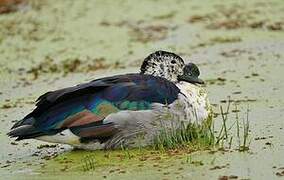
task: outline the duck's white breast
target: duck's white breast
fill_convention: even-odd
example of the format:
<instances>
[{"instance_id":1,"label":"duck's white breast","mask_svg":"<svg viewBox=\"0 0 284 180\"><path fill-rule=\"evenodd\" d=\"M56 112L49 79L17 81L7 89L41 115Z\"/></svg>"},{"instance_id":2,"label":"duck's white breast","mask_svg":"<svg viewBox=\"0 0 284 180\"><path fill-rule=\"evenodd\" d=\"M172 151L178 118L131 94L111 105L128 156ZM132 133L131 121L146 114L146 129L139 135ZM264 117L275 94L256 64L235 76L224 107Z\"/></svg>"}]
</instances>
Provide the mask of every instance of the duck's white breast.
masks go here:
<instances>
[{"instance_id":1,"label":"duck's white breast","mask_svg":"<svg viewBox=\"0 0 284 180\"><path fill-rule=\"evenodd\" d=\"M187 118L189 118L191 122L194 122L199 124L205 120L207 120L212 113L212 112L209 100L205 89L199 85L197 85L185 82L181 82L177 84L182 93L179 98L186 104L186 108L185 109L187 116Z\"/></svg>"}]
</instances>

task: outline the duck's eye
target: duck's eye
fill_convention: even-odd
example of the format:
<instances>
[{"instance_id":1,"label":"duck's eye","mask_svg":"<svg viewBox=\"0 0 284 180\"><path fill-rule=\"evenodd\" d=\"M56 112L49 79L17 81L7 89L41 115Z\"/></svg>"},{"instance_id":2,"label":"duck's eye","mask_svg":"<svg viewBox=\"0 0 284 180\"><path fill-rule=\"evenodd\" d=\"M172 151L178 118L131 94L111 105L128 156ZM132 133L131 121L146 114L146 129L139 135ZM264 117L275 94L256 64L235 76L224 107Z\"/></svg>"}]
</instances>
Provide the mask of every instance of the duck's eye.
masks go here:
<instances>
[{"instance_id":1,"label":"duck's eye","mask_svg":"<svg viewBox=\"0 0 284 180\"><path fill-rule=\"evenodd\" d=\"M172 59L171 64L176 64L176 62L177 61L173 60Z\"/></svg>"}]
</instances>

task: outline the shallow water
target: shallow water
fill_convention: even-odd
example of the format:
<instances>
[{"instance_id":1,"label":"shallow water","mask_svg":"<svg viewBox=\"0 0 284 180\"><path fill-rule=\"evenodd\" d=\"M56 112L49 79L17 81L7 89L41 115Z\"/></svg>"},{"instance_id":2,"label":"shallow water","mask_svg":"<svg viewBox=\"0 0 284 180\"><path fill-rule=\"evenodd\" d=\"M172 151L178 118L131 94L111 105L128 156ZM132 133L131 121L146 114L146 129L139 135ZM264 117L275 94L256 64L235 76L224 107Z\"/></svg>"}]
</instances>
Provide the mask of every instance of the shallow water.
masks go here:
<instances>
[{"instance_id":1,"label":"shallow water","mask_svg":"<svg viewBox=\"0 0 284 180\"><path fill-rule=\"evenodd\" d=\"M219 0L200 3L199 1L149 1L145 2L127 1L104 2L100 1L34 1L30 7L18 12L0 15L0 66L0 108L0 173L2 177L13 179L50 179L54 178L75 179L82 177L89 179L142 179L215 179L224 176L241 179L276 179L283 170L284 138L283 78L284 60L284 26L280 29L274 24L284 19L284 5L281 0L267 1L238 1L238 4ZM107 152L99 151L94 152L74 151L69 146L39 147L45 143L34 140L28 140L16 143L5 135L15 120L20 119L35 107L33 103L38 96L47 91L69 86L104 76L138 71L141 61L148 53L158 49L170 50L182 55L187 60L198 64L201 71L201 76L207 83L207 90L215 112L219 112L219 106L227 107L223 100L239 100L240 122L246 117L246 111L249 107L250 141L250 149L247 153L234 150L238 140L234 137L232 150L212 152L208 151L170 155L153 153L149 150L140 150ZM68 68L65 74L51 71L49 67L63 68L66 60L72 61L77 58L81 64L72 69ZM103 58L103 66L95 66L94 71L87 68L90 60ZM212 14L206 19L195 23L191 22L196 16ZM86 158L94 161L94 167L85 172ZM230 123L234 122L235 113L230 112L229 117ZM215 118L217 129L220 127L221 117ZM251 24L261 22L263 24L253 29ZM33 73L26 72L36 67L37 76ZM225 15L228 10L234 16L230 18ZM40 69L40 65L48 68L44 70ZM51 64L49 58L54 59ZM231 133L235 134L234 127Z\"/></svg>"}]
</instances>

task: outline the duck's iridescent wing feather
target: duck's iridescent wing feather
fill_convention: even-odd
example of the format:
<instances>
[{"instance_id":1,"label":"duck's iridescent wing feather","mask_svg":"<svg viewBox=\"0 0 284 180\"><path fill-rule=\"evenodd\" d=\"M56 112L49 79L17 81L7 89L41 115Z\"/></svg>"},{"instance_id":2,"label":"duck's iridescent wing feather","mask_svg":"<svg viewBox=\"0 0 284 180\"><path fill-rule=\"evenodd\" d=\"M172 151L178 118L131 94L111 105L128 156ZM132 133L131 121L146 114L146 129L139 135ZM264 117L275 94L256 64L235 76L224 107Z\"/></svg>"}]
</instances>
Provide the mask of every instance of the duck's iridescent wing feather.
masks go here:
<instances>
[{"instance_id":1,"label":"duck's iridescent wing feather","mask_svg":"<svg viewBox=\"0 0 284 180\"><path fill-rule=\"evenodd\" d=\"M154 103L169 104L177 98L179 91L175 84L165 79L148 75L132 74L128 74L104 78L92 81L91 82L47 93L39 97L36 109L25 117L25 118L14 125L12 129L14 129L25 126L31 126L33 134L29 133L26 129L22 132L18 132L13 134L13 130L8 134L11 136L15 136L21 139L33 137L34 134L51 134L66 129L72 129L74 133L82 137L89 136L105 136L115 133L113 124L111 123L104 124L104 119L110 114L125 110L130 110L135 111L151 109L151 104Z\"/></svg>"}]
</instances>

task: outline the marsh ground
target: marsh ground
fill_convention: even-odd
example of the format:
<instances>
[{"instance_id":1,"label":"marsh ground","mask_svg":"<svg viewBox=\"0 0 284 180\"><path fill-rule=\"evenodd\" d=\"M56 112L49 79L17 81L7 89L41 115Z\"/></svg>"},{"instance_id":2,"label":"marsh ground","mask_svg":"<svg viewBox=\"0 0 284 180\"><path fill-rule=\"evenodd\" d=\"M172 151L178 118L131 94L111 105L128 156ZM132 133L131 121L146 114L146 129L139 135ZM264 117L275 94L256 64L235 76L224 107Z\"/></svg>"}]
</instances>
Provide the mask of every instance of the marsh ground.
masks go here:
<instances>
[{"instance_id":1,"label":"marsh ground","mask_svg":"<svg viewBox=\"0 0 284 180\"><path fill-rule=\"evenodd\" d=\"M12 11L4 11L0 16L0 97L0 170L1 178L16 179L76 179L80 177L87 179L149 179L274 179L284 176L284 118L284 95L284 71L284 3L280 0L224 1L220 0L190 1L119 1L91 1L83 0L77 1L34 0L16 6ZM129 72L137 72L144 56L158 49L173 51L183 56L185 60L198 64L201 70L201 76L207 83L207 89L216 114L221 105L225 106L228 97L238 104L240 119L246 118L246 111L249 105L250 147L249 152L240 152L234 148L228 151L200 151L192 153L173 152L161 154L149 151L136 152L138 151L93 152L73 151L68 146L52 145L33 140L15 142L6 136L14 121L19 119L33 109L35 99L44 92L80 83L103 76ZM84 172L84 166L92 159L94 167L88 167L89 171ZM234 121L235 113L232 107L228 118ZM215 119L218 128L222 119L219 114ZM238 140L234 138L232 143L236 145Z\"/></svg>"}]
</instances>

